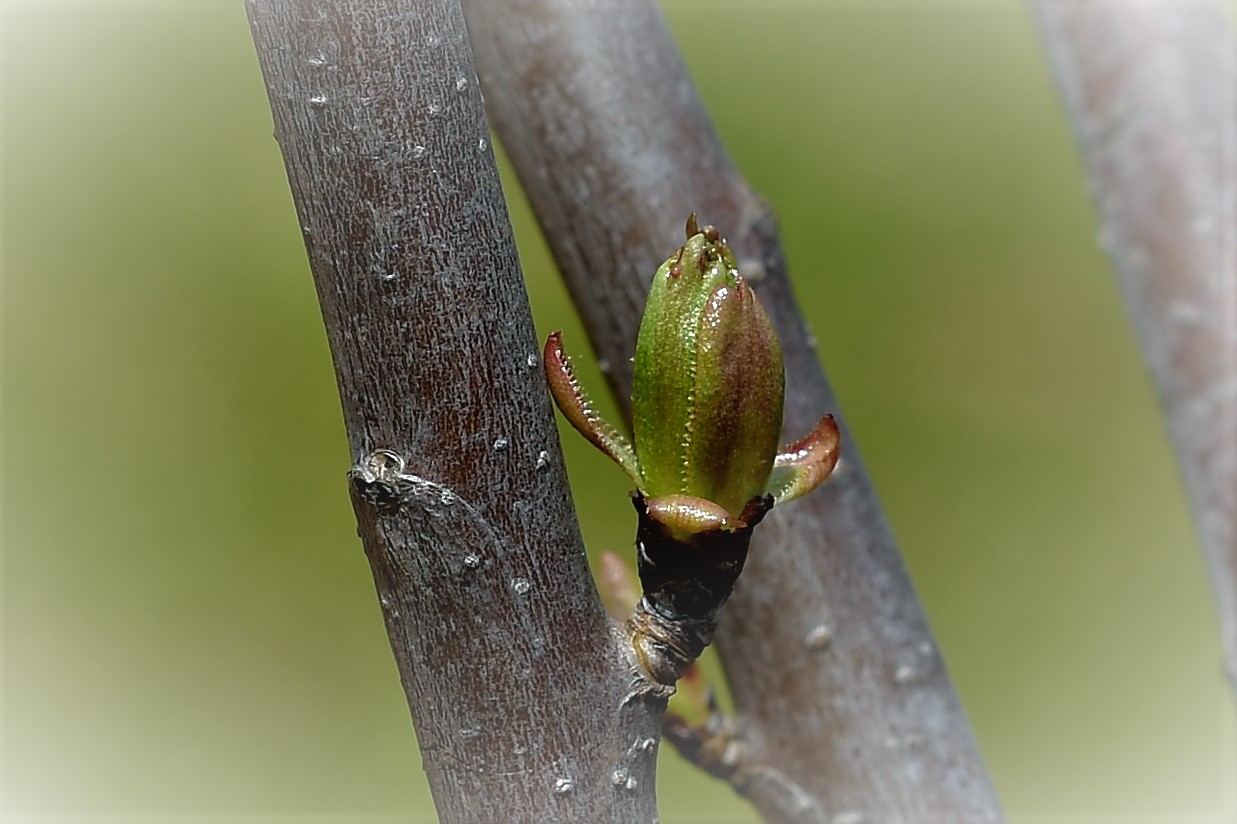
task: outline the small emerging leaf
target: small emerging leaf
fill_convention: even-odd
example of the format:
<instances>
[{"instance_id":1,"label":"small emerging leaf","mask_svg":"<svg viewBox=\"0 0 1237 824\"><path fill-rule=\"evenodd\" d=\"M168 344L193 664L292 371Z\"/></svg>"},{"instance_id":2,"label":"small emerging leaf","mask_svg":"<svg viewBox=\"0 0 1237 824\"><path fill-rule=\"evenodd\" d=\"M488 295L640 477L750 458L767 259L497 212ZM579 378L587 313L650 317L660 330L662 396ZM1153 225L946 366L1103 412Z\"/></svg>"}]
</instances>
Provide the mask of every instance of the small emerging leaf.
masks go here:
<instances>
[{"instance_id":1,"label":"small emerging leaf","mask_svg":"<svg viewBox=\"0 0 1237 824\"><path fill-rule=\"evenodd\" d=\"M640 485L640 474L635 453L628 441L592 408L592 404L580 385L571 367L570 361L561 344L561 332L554 332L547 340L543 355L544 369L553 399L568 422L594 445L618 464L636 484Z\"/></svg>"},{"instance_id":2,"label":"small emerging leaf","mask_svg":"<svg viewBox=\"0 0 1237 824\"><path fill-rule=\"evenodd\" d=\"M812 491L828 478L836 466L839 456L840 432L832 415L826 415L812 432L798 441L784 447L774 460L774 470L769 482L768 493L773 496L775 505L796 499Z\"/></svg>"}]
</instances>

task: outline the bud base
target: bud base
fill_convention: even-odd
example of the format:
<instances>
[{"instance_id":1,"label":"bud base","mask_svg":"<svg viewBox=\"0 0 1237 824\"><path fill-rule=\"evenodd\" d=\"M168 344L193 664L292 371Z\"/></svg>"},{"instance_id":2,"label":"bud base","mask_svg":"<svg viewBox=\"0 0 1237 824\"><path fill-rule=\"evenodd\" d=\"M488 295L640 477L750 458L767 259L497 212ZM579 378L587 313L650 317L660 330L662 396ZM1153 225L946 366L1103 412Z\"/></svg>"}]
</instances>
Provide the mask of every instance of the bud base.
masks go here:
<instances>
[{"instance_id":1,"label":"bud base","mask_svg":"<svg viewBox=\"0 0 1237 824\"><path fill-rule=\"evenodd\" d=\"M686 667L694 661L712 640L717 628L716 614L731 594L747 557L752 530L773 505L771 496L753 498L745 508L738 529L712 529L686 537L676 536L666 525L650 516L645 497L637 491L632 498L638 514L637 545L637 567L644 594L627 624L637 663L643 677L664 688L667 696Z\"/></svg>"}]
</instances>

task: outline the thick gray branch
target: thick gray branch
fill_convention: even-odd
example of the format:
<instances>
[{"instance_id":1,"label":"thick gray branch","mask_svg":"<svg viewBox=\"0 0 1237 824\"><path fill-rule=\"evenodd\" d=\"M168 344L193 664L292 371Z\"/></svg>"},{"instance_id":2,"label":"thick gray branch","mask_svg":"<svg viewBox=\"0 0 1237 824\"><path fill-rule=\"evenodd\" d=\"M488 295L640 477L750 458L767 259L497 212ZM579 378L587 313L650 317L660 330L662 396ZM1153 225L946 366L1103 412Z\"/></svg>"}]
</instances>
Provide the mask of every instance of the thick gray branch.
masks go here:
<instances>
[{"instance_id":1,"label":"thick gray branch","mask_svg":"<svg viewBox=\"0 0 1237 824\"><path fill-rule=\"evenodd\" d=\"M457 0L250 0L250 20L330 342L355 469L350 478L359 527L414 720L436 806L443 822L654 821L654 755L661 711L638 702L622 705L629 686L629 662L598 600L577 528L522 282L463 20Z\"/></svg>"},{"instance_id":2,"label":"thick gray branch","mask_svg":"<svg viewBox=\"0 0 1237 824\"><path fill-rule=\"evenodd\" d=\"M646 290L656 266L681 242L683 221L692 210L727 236L776 324L785 350L787 373L786 435L798 437L836 407L793 299L772 215L732 167L700 103L658 9L651 0L584 2L569 0L467 0L466 9L491 116L515 165L600 356L613 365L608 377L617 396L626 402L631 388L631 357ZM722 616L719 645L735 701L749 723L747 763L783 774L841 820L928 822L1002 820L998 804L852 437L843 434L843 466L823 490L772 514L756 533L746 570ZM770 821L803 821L783 805L756 799Z\"/></svg>"},{"instance_id":3,"label":"thick gray branch","mask_svg":"<svg viewBox=\"0 0 1237 824\"><path fill-rule=\"evenodd\" d=\"M1079 141L1096 203L1103 241L1114 266L1159 393L1192 506L1196 528L1217 596L1229 678L1237 689L1237 37L1219 2L1154 0L1135 3L1033 0L1046 46Z\"/></svg>"}]
</instances>

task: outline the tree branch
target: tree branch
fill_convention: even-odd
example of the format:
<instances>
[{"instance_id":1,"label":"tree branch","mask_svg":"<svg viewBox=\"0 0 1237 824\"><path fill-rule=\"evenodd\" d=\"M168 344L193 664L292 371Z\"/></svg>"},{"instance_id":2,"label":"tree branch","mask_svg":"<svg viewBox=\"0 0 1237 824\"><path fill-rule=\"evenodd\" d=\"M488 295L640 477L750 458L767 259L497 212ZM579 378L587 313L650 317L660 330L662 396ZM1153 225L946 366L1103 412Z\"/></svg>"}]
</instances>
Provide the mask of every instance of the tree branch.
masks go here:
<instances>
[{"instance_id":1,"label":"tree branch","mask_svg":"<svg viewBox=\"0 0 1237 824\"><path fill-rule=\"evenodd\" d=\"M1078 139L1096 203L1104 245L1111 259L1163 405L1217 599L1229 680L1237 690L1237 39L1220 3L1159 0L1137 3L1032 1L1041 33Z\"/></svg>"},{"instance_id":2,"label":"tree branch","mask_svg":"<svg viewBox=\"0 0 1237 824\"><path fill-rule=\"evenodd\" d=\"M651 0L576 2L568 0L465 0L491 116L531 201L600 358L612 365L607 378L626 408L631 388L631 354L650 276L679 241L683 219L694 210L725 233L776 325L785 355L788 393L784 424L788 439L811 429L823 412L838 410L794 301L772 214L732 167L693 88L659 11ZM790 799L773 786L750 795L769 821L813 821L822 808L843 821L1000 821L1001 811L852 437L843 434L843 463L824 489L771 515L756 533L746 570L722 615L718 644L733 694L749 733L742 742L746 775L772 775L809 798Z\"/></svg>"},{"instance_id":3,"label":"tree branch","mask_svg":"<svg viewBox=\"0 0 1237 824\"><path fill-rule=\"evenodd\" d=\"M462 16L457 0L249 0L250 20L330 342L353 460L350 482L359 526L419 739L431 790L442 822L655 821L653 762L663 707L629 701L631 658L599 604L576 523L520 272Z\"/></svg>"}]
</instances>

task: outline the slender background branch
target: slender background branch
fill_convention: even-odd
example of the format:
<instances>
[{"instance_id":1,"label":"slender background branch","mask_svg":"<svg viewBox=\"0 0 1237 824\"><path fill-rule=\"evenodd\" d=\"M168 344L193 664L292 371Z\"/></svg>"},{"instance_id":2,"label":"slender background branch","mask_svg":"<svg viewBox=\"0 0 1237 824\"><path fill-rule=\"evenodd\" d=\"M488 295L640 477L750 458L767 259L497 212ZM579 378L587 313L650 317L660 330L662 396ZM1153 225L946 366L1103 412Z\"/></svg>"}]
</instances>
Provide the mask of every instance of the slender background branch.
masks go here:
<instances>
[{"instance_id":1,"label":"slender background branch","mask_svg":"<svg viewBox=\"0 0 1237 824\"><path fill-rule=\"evenodd\" d=\"M1192 507L1197 535L1207 563L1217 602L1228 677L1237 690L1237 38L1220 2L1137 2L1031 0L1081 150L1102 228L1102 240L1120 283L1149 368L1156 383Z\"/></svg>"},{"instance_id":2,"label":"slender background branch","mask_svg":"<svg viewBox=\"0 0 1237 824\"><path fill-rule=\"evenodd\" d=\"M654 750L661 713L637 701L620 709L629 684L628 665L594 589L573 511L527 303L459 2L250 0L250 19L330 341L354 463L354 505L441 822L654 821Z\"/></svg>"},{"instance_id":3,"label":"slender background branch","mask_svg":"<svg viewBox=\"0 0 1237 824\"><path fill-rule=\"evenodd\" d=\"M473 0L465 5L490 112L589 331L597 356L613 366L607 377L622 404L630 395L632 353L645 292L653 270L680 241L682 221L692 210L726 234L778 328L785 352L788 392L784 434L790 439L808 431L825 411L838 411L792 296L772 214L732 167L697 96L656 5L651 2L504 2ZM772 515L757 532L744 576L722 615L718 645L737 708L750 724L747 759L790 777L833 816L874 821L998 821L1003 816L852 438L843 436L843 465L823 490ZM794 821L775 788L751 794L767 820Z\"/></svg>"}]
</instances>

